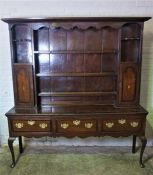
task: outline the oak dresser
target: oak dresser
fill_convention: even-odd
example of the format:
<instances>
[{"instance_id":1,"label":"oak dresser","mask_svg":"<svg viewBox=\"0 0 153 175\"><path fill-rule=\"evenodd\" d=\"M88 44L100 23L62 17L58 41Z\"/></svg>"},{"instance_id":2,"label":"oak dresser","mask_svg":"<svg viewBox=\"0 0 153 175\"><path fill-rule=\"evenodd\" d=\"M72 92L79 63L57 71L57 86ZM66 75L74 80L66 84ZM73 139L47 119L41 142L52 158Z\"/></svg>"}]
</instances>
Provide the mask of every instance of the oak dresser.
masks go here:
<instances>
[{"instance_id":1,"label":"oak dresser","mask_svg":"<svg viewBox=\"0 0 153 175\"><path fill-rule=\"evenodd\" d=\"M12 157L12 162L11 167L15 166L16 162L14 154L13 143L17 137L19 140L19 152L23 153L22 137L41 137L46 136L57 137L59 136L72 137L106 136L119 137L133 136L132 152L135 153L136 147L136 137L139 137L142 143L139 162L141 167L145 167L142 160L143 153L147 142L145 135L145 127L147 112L139 103L140 95L141 66L142 54L143 26L145 21L149 20L149 17L141 17L107 18L95 17L93 18L48 18L44 19L40 18L13 18L1 19L9 24L10 40L12 60L12 67L14 91L15 106L5 114L8 118L9 134L8 143Z\"/></svg>"}]
</instances>

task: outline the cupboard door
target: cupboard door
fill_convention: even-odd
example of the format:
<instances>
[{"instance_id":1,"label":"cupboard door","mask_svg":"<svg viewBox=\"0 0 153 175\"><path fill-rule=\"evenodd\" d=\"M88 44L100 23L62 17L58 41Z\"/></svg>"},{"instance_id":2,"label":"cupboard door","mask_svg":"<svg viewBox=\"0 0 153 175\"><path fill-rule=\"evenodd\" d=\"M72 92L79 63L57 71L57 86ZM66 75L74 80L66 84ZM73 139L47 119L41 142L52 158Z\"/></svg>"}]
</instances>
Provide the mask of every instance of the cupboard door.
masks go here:
<instances>
[{"instance_id":1,"label":"cupboard door","mask_svg":"<svg viewBox=\"0 0 153 175\"><path fill-rule=\"evenodd\" d=\"M130 105L137 104L138 100L139 85L138 76L138 69L136 64L130 63L122 63L120 69L120 79L119 96L119 101L120 105Z\"/></svg>"},{"instance_id":2,"label":"cupboard door","mask_svg":"<svg viewBox=\"0 0 153 175\"><path fill-rule=\"evenodd\" d=\"M33 78L32 65L14 65L14 83L15 98L15 102L17 106L32 106L34 105L34 101L33 84Z\"/></svg>"}]
</instances>

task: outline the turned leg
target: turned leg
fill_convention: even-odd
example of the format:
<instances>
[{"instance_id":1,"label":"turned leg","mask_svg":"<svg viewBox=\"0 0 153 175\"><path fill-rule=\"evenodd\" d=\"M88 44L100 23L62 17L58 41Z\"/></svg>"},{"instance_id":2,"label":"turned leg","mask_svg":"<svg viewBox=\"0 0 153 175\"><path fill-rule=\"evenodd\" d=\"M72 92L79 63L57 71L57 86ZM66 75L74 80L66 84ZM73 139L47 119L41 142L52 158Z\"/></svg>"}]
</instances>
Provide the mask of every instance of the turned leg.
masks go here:
<instances>
[{"instance_id":1,"label":"turned leg","mask_svg":"<svg viewBox=\"0 0 153 175\"><path fill-rule=\"evenodd\" d=\"M22 140L22 136L20 136L18 137L19 143L19 152L22 153L23 153L23 147Z\"/></svg>"},{"instance_id":2,"label":"turned leg","mask_svg":"<svg viewBox=\"0 0 153 175\"><path fill-rule=\"evenodd\" d=\"M133 140L132 149L132 153L135 153L136 151L136 135L133 135Z\"/></svg>"},{"instance_id":3,"label":"turned leg","mask_svg":"<svg viewBox=\"0 0 153 175\"><path fill-rule=\"evenodd\" d=\"M145 166L142 160L144 151L147 143L147 140L145 136L141 137L140 138L140 139L142 143L140 155L140 160L139 161L141 168L144 168Z\"/></svg>"},{"instance_id":4,"label":"turned leg","mask_svg":"<svg viewBox=\"0 0 153 175\"><path fill-rule=\"evenodd\" d=\"M9 137L8 141L8 145L11 153L12 158L12 162L11 167L13 168L15 165L15 156L14 152L13 143L16 138L12 137Z\"/></svg>"}]
</instances>

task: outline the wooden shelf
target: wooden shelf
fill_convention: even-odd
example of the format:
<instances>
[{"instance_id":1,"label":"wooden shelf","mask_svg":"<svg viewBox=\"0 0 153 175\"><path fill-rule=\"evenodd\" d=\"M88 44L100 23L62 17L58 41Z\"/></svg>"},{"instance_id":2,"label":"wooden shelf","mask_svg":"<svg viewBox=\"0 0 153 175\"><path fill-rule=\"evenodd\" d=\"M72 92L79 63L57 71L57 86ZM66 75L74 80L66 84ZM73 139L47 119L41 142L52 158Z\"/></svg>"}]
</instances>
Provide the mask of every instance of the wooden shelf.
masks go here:
<instances>
[{"instance_id":1,"label":"wooden shelf","mask_svg":"<svg viewBox=\"0 0 153 175\"><path fill-rule=\"evenodd\" d=\"M121 61L121 64L136 64L138 62L130 61Z\"/></svg>"},{"instance_id":2,"label":"wooden shelf","mask_svg":"<svg viewBox=\"0 0 153 175\"><path fill-rule=\"evenodd\" d=\"M22 65L27 66L32 66L32 63L13 63L13 65L22 66Z\"/></svg>"},{"instance_id":3,"label":"wooden shelf","mask_svg":"<svg viewBox=\"0 0 153 175\"><path fill-rule=\"evenodd\" d=\"M33 40L29 39L19 39L15 40L15 39L11 41L16 42L31 42Z\"/></svg>"},{"instance_id":4,"label":"wooden shelf","mask_svg":"<svg viewBox=\"0 0 153 175\"><path fill-rule=\"evenodd\" d=\"M128 37L120 39L123 41L136 40L140 40L140 38L138 37L133 37L129 38Z\"/></svg>"},{"instance_id":5,"label":"wooden shelf","mask_svg":"<svg viewBox=\"0 0 153 175\"><path fill-rule=\"evenodd\" d=\"M114 91L112 92L42 92L37 95L40 96L50 96L57 97L74 96L72 97L77 96L94 96L109 95L114 95L117 93Z\"/></svg>"},{"instance_id":6,"label":"wooden shelf","mask_svg":"<svg viewBox=\"0 0 153 175\"><path fill-rule=\"evenodd\" d=\"M89 51L85 50L60 50L46 51L34 51L35 54L117 54L118 52L118 50L114 50L116 49L112 50L106 50L102 51L98 50L87 50Z\"/></svg>"},{"instance_id":7,"label":"wooden shelf","mask_svg":"<svg viewBox=\"0 0 153 175\"><path fill-rule=\"evenodd\" d=\"M59 76L68 77L86 77L91 76L89 77L100 76L116 76L117 74L113 72L107 72L103 73L39 73L35 75L38 77L61 77Z\"/></svg>"},{"instance_id":8,"label":"wooden shelf","mask_svg":"<svg viewBox=\"0 0 153 175\"><path fill-rule=\"evenodd\" d=\"M93 106L102 105L101 102L90 102L80 101L82 102L78 101L54 101L56 102L51 102L46 105L45 104L41 106L45 106L43 107L47 106L45 107L54 106L81 106L92 105Z\"/></svg>"}]
</instances>

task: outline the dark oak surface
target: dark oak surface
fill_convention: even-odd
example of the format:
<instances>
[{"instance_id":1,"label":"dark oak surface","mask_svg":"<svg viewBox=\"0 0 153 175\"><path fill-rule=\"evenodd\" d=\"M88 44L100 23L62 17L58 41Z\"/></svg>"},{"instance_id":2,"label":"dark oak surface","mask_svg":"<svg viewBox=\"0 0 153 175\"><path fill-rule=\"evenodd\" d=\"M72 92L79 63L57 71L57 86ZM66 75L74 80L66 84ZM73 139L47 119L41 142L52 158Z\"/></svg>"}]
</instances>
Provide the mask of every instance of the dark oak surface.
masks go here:
<instances>
[{"instance_id":1,"label":"dark oak surface","mask_svg":"<svg viewBox=\"0 0 153 175\"><path fill-rule=\"evenodd\" d=\"M111 105L81 105L81 104L77 106L56 106L32 108L13 108L5 114L8 116L21 115L56 115L60 114L67 115L73 114L72 115L80 114L78 115L87 114L93 114L91 113L98 114L143 114L147 115L148 113L144 108L140 106L136 108L117 108Z\"/></svg>"},{"instance_id":2,"label":"dark oak surface","mask_svg":"<svg viewBox=\"0 0 153 175\"><path fill-rule=\"evenodd\" d=\"M81 21L85 22L86 21L93 22L97 21L95 22L104 21L113 21L111 22L116 21L114 22L119 21L128 21L126 22L131 21L133 22L137 21L135 22L139 21L138 22L140 21L141 22L151 19L151 17L90 17L92 18L86 17L55 17L49 18L51 17L45 18L37 18L31 17L33 18L28 18L24 17L26 18L2 18L3 21L9 23L16 23L20 22L18 23L31 22L44 22L57 21L61 22L60 21L64 22L69 21L73 22L74 21Z\"/></svg>"},{"instance_id":3,"label":"dark oak surface","mask_svg":"<svg viewBox=\"0 0 153 175\"><path fill-rule=\"evenodd\" d=\"M22 136L27 137L38 137L47 136L56 137L61 136L68 137L111 136L115 137L126 136L133 136L133 141L132 152L135 153L136 141L136 137L140 137L142 144L140 155L140 166L144 167L142 160L143 153L147 142L145 135L145 129L146 117L148 113L139 103L140 95L140 88L142 53L143 31L144 21L150 20L150 17L95 17L91 18L83 17L82 18L76 17L70 18L7 18L1 19L9 24L10 39L11 47L13 80L14 90L15 106L5 114L8 118L9 132L9 136L8 143L12 157L12 168L16 164L13 147L13 142L17 136L19 139L19 149L21 154L23 152L22 141Z\"/></svg>"}]
</instances>

